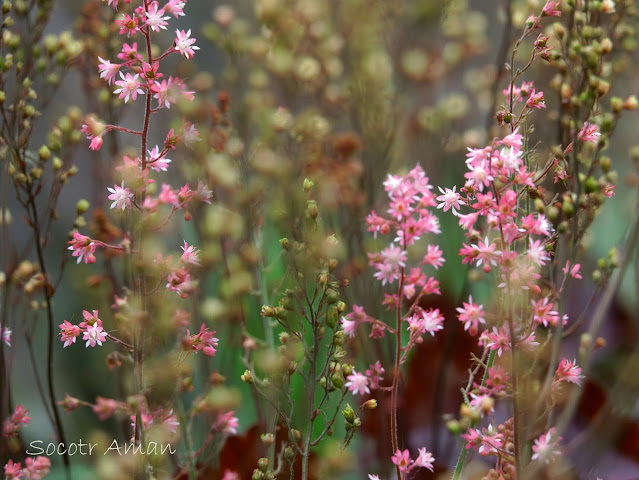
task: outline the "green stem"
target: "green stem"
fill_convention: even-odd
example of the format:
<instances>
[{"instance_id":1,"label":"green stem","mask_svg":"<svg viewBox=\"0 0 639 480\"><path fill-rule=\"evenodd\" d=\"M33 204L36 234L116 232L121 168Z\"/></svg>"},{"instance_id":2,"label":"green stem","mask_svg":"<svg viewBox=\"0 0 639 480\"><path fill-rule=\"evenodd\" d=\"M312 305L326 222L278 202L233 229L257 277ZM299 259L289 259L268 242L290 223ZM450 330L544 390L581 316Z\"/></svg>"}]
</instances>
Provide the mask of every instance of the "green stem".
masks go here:
<instances>
[{"instance_id":1,"label":"green stem","mask_svg":"<svg viewBox=\"0 0 639 480\"><path fill-rule=\"evenodd\" d=\"M468 453L468 449L466 449L467 441L464 440L461 446L461 448L457 463L451 480L458 480L464 467L465 461ZM488 370L492 367L496 354L496 350L490 350L481 384L482 388L485 384L488 377ZM479 421L479 419L475 419L477 420L472 420L469 426L469 430L475 427Z\"/></svg>"}]
</instances>

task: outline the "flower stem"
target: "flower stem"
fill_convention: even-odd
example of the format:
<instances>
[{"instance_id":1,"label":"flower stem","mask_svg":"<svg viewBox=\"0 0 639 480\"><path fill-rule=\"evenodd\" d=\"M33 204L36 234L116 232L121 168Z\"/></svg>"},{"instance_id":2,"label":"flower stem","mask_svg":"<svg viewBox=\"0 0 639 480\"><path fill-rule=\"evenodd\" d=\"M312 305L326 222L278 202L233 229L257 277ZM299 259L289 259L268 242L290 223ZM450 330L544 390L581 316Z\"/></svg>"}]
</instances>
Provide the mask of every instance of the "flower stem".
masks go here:
<instances>
[{"instance_id":1,"label":"flower stem","mask_svg":"<svg viewBox=\"0 0 639 480\"><path fill-rule=\"evenodd\" d=\"M457 480L460 478L462 470L463 470L468 450L466 449L467 441L464 440L461 446L460 452L454 472L451 480ZM481 386L485 386L485 383L488 377L488 370L492 367L496 354L496 350L491 350L489 353L481 384ZM472 420L469 426L469 430L475 427L479 420Z\"/></svg>"}]
</instances>

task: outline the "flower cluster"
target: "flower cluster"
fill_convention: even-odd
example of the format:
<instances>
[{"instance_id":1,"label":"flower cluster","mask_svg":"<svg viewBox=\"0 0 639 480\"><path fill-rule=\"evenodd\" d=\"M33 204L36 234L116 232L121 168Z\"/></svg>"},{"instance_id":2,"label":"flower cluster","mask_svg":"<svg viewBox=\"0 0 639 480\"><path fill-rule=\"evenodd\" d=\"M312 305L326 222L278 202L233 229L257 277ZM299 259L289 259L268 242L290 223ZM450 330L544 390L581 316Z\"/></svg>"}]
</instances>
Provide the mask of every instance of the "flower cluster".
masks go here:
<instances>
[{"instance_id":1,"label":"flower cluster","mask_svg":"<svg viewBox=\"0 0 639 480\"><path fill-rule=\"evenodd\" d=\"M23 468L21 462L15 463L10 459L4 467L5 479L14 479L37 480L43 479L50 473L51 463L47 457L41 456L37 456L35 457L27 457L25 460L25 465Z\"/></svg>"},{"instance_id":2,"label":"flower cluster","mask_svg":"<svg viewBox=\"0 0 639 480\"><path fill-rule=\"evenodd\" d=\"M3 422L2 427L2 433L3 437L14 437L18 435L20 428L24 425L28 425L31 419L29 415L29 411L21 405L17 405L14 410L13 414Z\"/></svg>"},{"instance_id":3,"label":"flower cluster","mask_svg":"<svg viewBox=\"0 0 639 480\"><path fill-rule=\"evenodd\" d=\"M60 340L64 343L64 348L74 343L79 335L83 334L82 340L86 341L85 347L89 347L102 346L102 342L106 341L108 335L102 326L102 321L98 316L98 311L94 310L91 312L84 310L82 314L84 319L80 324L75 325L66 320L59 325L61 338Z\"/></svg>"}]
</instances>

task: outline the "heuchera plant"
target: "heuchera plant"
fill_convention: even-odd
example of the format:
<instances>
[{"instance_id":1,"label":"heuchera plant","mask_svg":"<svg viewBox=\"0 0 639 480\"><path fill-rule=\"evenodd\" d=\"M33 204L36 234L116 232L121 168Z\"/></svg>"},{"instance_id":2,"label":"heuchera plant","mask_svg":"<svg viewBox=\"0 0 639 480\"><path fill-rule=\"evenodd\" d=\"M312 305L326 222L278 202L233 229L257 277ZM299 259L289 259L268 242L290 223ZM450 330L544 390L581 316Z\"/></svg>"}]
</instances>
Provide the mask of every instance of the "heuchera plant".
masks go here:
<instances>
[{"instance_id":1,"label":"heuchera plant","mask_svg":"<svg viewBox=\"0 0 639 480\"><path fill-rule=\"evenodd\" d=\"M205 34L229 54L233 68L219 76L245 97L234 104L223 90L214 101L193 101L214 82L189 68L200 51L194 28L176 26L187 14L187 0L102 0L87 3L79 29L84 45L67 35L43 36L54 2L4 1L0 66L1 157L31 238L0 271L3 307L0 318L1 449L5 478L43 479L55 467L46 456L13 456L36 409L13 402L8 375L15 358L16 333L23 333L40 400L58 443L67 443L59 408L71 414L84 407L100 422L115 419L135 455L110 457L119 478L251 478L255 480L332 478L333 457L353 469L356 462L345 453L373 412L382 417L388 446L367 478L406 480L450 468L454 480L462 478L471 455L487 463L485 479L532 479L559 476L582 386L591 369L592 353L606 343L597 334L639 238L639 219L630 226L626 245L612 249L593 271L594 292L581 313L568 301L574 288L587 289L586 237L599 208L616 194L617 179L605 150L623 112L637 109L636 97L608 99L612 67L603 60L630 36L612 0L526 2L534 6L513 46L514 2L504 2L506 28L495 74L488 136L455 134L455 144L471 141L457 181L433 186L436 173L409 159L407 170L387 175L395 132L394 58L384 48L380 18L395 15L388 3L343 1L336 15L320 2L256 1L254 26L238 21L233 7L219 6ZM455 327L474 342L468 372L458 394L459 412L443 414L448 431L458 441L453 457L402 426L402 389L409 384L407 365ZM92 224L83 220L90 203L79 201L73 231L57 245L63 254L58 273L45 260L60 191L79 170L69 162L73 146L85 138L85 156L109 166L92 170L99 189ZM53 345L62 353L87 356L103 351L118 393L55 397ZM83 51L81 72L92 115L71 106L49 131L46 145L33 148L34 121ZM468 57L450 47L431 59L415 48L397 61L409 81L428 82ZM53 299L69 259L92 287L76 310L55 321ZM232 378L251 394L258 424L251 429L238 410L244 400L212 366L238 352L242 365ZM436 134L464 116L462 104L451 101L417 114L419 127ZM47 318L46 373L41 379L33 343L39 311ZM455 267L466 275L460 297L446 313L444 272ZM458 30L466 2L448 2L442 23L451 36L467 34ZM443 225L454 222L464 236L455 258L446 258ZM244 455L234 469L219 466L231 434ZM556 107L556 145L542 146L540 131L551 126L541 114ZM537 63L553 69L554 96L531 72ZM354 132L331 134L346 109ZM380 296L346 288L361 279ZM174 447L175 456L158 455L158 444ZM2 231L12 220L3 205L0 215ZM619 6L625 16L637 13L629 1ZM6 302L30 319L20 324ZM365 236L374 245L361 260ZM209 321L227 316L226 330ZM480 282L493 287L490 297L476 285ZM374 186L386 195L376 204ZM137 118L137 127L126 127L129 117ZM69 479L71 458L63 455ZM355 159L361 150L369 164Z\"/></svg>"}]
</instances>

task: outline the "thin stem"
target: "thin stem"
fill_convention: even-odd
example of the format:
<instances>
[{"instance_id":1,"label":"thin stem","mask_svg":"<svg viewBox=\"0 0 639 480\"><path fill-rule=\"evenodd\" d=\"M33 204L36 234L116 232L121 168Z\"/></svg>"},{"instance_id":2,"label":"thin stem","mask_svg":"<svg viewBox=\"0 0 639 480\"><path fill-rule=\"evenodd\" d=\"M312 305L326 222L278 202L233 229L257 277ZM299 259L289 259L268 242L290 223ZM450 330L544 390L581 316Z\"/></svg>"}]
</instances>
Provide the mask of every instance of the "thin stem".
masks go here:
<instances>
[{"instance_id":1,"label":"thin stem","mask_svg":"<svg viewBox=\"0 0 639 480\"><path fill-rule=\"evenodd\" d=\"M402 353L401 330L402 314L401 316L402 295L404 283L404 267L401 267L398 289L396 311L397 309L396 320L396 346L394 372L391 395L391 436L392 450L393 456L399 449L398 432L397 411L398 393L400 373ZM398 480L403 480L403 473L396 464L396 472ZM404 251L406 250L404 244Z\"/></svg>"},{"instance_id":2,"label":"thin stem","mask_svg":"<svg viewBox=\"0 0 639 480\"><path fill-rule=\"evenodd\" d=\"M48 324L47 359L47 382L49 397L51 408L55 421L59 443L67 444L64 429L57 406L54 386L53 361L54 325L54 318L51 300L52 293L48 287L48 276L42 247L39 217L33 196L29 198L29 203L32 213L32 221L35 238L36 250L40 269L47 283L44 288L45 308ZM62 455L67 479L71 480L70 460L67 449Z\"/></svg>"},{"instance_id":3,"label":"thin stem","mask_svg":"<svg viewBox=\"0 0 639 480\"><path fill-rule=\"evenodd\" d=\"M460 452L454 472L451 480L459 480L463 469L468 452L467 446L467 442L468 441L464 440L461 446ZM485 384L488 377L488 370L492 367L496 354L496 350L491 350L489 353L481 384L482 388ZM475 427L479 421L479 419L475 419L471 421L469 426L469 430Z\"/></svg>"}]
</instances>

